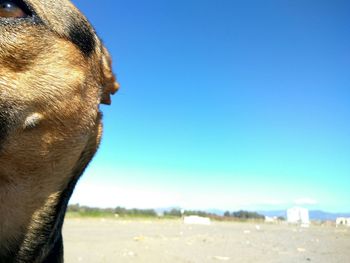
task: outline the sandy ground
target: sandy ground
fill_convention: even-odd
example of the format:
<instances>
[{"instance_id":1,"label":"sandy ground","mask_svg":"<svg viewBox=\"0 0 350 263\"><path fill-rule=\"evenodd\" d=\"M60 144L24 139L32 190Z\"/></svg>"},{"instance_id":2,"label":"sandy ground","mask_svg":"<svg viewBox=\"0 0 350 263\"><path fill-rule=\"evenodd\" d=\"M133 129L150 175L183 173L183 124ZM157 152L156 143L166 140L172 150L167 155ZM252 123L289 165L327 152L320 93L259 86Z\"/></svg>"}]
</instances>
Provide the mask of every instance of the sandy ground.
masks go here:
<instances>
[{"instance_id":1,"label":"sandy ground","mask_svg":"<svg viewBox=\"0 0 350 263\"><path fill-rule=\"evenodd\" d=\"M258 225L250 223L220 223L214 222L211 226L185 225L180 221L174 220L131 220L133 221L106 219L67 219L64 226L65 260L69 263L79 262L96 263L104 262L183 263L224 262L294 263L305 262L328 263L345 263L350 262L350 228L337 228L330 226L312 226L306 229L293 226L262 224Z\"/></svg>"}]
</instances>

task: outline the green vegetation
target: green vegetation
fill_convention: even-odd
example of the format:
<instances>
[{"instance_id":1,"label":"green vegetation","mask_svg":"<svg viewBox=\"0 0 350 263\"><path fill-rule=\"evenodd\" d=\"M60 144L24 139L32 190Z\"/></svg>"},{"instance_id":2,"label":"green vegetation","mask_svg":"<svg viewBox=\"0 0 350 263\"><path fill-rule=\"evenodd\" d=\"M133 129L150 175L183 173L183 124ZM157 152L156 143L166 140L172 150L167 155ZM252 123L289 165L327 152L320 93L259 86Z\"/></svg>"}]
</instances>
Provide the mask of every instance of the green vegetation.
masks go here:
<instances>
[{"instance_id":1,"label":"green vegetation","mask_svg":"<svg viewBox=\"0 0 350 263\"><path fill-rule=\"evenodd\" d=\"M255 212L246 211L240 210L242 211L232 212L226 211L223 216L220 216L215 214L202 211L195 211L187 210L183 211L182 215L181 210L177 209L172 209L172 210L164 212L164 216L167 217L179 217L184 216L195 215L204 217L208 217L215 220L222 221L232 221L237 220L235 221L256 220L264 220L265 217Z\"/></svg>"},{"instance_id":2,"label":"green vegetation","mask_svg":"<svg viewBox=\"0 0 350 263\"><path fill-rule=\"evenodd\" d=\"M223 216L220 216L215 214L202 211L196 211L186 210L182 211L179 209L172 209L168 211L164 211L161 216L153 209L127 209L122 207L110 208L97 208L84 206L80 206L78 203L73 205L69 205L67 211L67 217L82 217L97 218L101 217L108 218L108 217L113 218L117 217L120 218L159 218L159 217L171 219L181 218L183 216L194 215L211 218L212 220L223 221L236 221L259 220L263 220L264 216L259 214L255 212L243 211L232 212L226 211Z\"/></svg>"},{"instance_id":3,"label":"green vegetation","mask_svg":"<svg viewBox=\"0 0 350 263\"><path fill-rule=\"evenodd\" d=\"M164 214L165 217L180 217L184 216L195 215L203 217L208 217L212 218L217 217L217 215L212 213L208 213L203 211L196 211L186 210L182 211L178 209L172 209L169 211L165 211ZM182 213L183 211L183 215Z\"/></svg>"},{"instance_id":4,"label":"green vegetation","mask_svg":"<svg viewBox=\"0 0 350 263\"><path fill-rule=\"evenodd\" d=\"M128 209L120 207L116 207L118 208L115 208L114 213L119 216L124 217L128 216L131 217L157 217L157 214L155 210L151 209Z\"/></svg>"},{"instance_id":5,"label":"green vegetation","mask_svg":"<svg viewBox=\"0 0 350 263\"><path fill-rule=\"evenodd\" d=\"M104 209L100 208L96 208L84 206L80 206L79 204L75 204L73 205L69 205L67 209L67 216L70 217L93 217L91 218L98 217L114 217L114 209L110 208Z\"/></svg>"},{"instance_id":6,"label":"green vegetation","mask_svg":"<svg viewBox=\"0 0 350 263\"><path fill-rule=\"evenodd\" d=\"M230 213L231 212L227 211L224 213L224 217L233 218L241 219L245 220L252 219L262 219L266 218L264 216L259 214L255 212L246 211L242 210L239 211Z\"/></svg>"},{"instance_id":7,"label":"green vegetation","mask_svg":"<svg viewBox=\"0 0 350 263\"><path fill-rule=\"evenodd\" d=\"M69 205L67 211L67 216L70 217L143 217L141 218L148 217L157 217L157 213L152 209L128 209L120 207L112 208L98 208L94 207L80 206L79 204L75 204L73 205Z\"/></svg>"}]
</instances>

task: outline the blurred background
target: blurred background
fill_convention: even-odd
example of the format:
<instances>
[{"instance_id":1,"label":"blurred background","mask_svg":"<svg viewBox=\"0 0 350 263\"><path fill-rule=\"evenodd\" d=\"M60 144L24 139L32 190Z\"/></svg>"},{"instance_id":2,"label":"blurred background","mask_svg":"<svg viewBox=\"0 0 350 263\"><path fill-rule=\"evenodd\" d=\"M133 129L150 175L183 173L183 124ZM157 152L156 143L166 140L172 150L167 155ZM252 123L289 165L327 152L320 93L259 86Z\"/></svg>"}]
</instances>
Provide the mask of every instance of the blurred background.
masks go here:
<instances>
[{"instance_id":1,"label":"blurred background","mask_svg":"<svg viewBox=\"0 0 350 263\"><path fill-rule=\"evenodd\" d=\"M180 207L185 209L218 210L277 210L296 205L331 212L350 212L350 121L350 31L350 2L345 0L322 1L238 0L152 0L146 1L124 0L109 0L99 1L73 0L92 23L112 55L114 70L121 85L120 91L115 95L111 106L101 106L104 116L104 136L99 152L80 181L70 203L100 207L155 208Z\"/></svg>"}]
</instances>

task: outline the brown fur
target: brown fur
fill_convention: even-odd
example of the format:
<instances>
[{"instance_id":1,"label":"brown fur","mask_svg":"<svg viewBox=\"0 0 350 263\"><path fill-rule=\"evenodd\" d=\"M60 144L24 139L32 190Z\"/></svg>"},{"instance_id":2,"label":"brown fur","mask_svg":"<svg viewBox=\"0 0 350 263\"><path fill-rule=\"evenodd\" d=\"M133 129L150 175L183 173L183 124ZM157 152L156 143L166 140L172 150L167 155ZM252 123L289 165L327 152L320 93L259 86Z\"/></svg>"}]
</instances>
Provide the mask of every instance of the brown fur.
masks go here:
<instances>
[{"instance_id":1,"label":"brown fur","mask_svg":"<svg viewBox=\"0 0 350 263\"><path fill-rule=\"evenodd\" d=\"M53 1L37 0L27 0L27 4L34 15L33 20L27 19L0 19L0 123L0 182L0 262L45 262L60 233L63 217L67 203L76 181L94 154L101 138L101 119L99 111L99 103L110 104L110 96L119 88L112 73L109 55L86 20L68 0ZM88 47L81 46L79 40L71 39L73 29L79 31L81 24L85 31L80 34L91 34L95 40L91 53ZM35 240L40 238L44 241L36 245ZM61 260L62 255L57 255L57 263Z\"/></svg>"}]
</instances>

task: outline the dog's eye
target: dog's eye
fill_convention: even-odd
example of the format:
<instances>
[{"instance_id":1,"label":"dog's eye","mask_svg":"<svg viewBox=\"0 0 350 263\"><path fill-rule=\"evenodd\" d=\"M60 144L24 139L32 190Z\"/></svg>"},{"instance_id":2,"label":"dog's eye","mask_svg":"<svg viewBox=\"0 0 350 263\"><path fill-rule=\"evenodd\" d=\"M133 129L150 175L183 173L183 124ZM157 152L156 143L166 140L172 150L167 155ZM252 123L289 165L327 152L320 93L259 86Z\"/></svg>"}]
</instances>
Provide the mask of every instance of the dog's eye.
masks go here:
<instances>
[{"instance_id":1,"label":"dog's eye","mask_svg":"<svg viewBox=\"0 0 350 263\"><path fill-rule=\"evenodd\" d=\"M0 0L0 18L23 18L29 16L30 16L30 12L23 3L19 2L21 1L9 0Z\"/></svg>"}]
</instances>

